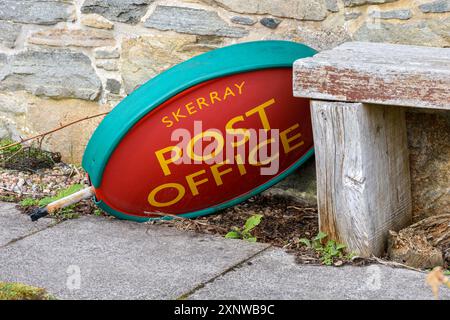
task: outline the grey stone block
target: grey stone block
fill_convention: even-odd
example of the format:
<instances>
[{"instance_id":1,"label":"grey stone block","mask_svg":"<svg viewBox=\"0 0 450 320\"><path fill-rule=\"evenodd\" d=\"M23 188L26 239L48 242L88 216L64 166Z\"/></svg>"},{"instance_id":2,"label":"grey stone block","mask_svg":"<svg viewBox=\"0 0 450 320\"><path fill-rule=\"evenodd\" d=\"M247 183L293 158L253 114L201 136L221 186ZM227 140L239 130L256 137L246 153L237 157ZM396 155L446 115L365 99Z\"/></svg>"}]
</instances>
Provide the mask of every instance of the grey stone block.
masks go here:
<instances>
[{"instance_id":1,"label":"grey stone block","mask_svg":"<svg viewBox=\"0 0 450 320\"><path fill-rule=\"evenodd\" d=\"M81 11L83 13L94 13L99 14L105 17L110 20L120 22L133 24L137 24L140 20L145 14L147 10L149 4L151 4L154 0L86 0L83 4Z\"/></svg>"},{"instance_id":2,"label":"grey stone block","mask_svg":"<svg viewBox=\"0 0 450 320\"><path fill-rule=\"evenodd\" d=\"M381 11L371 11L370 16L375 18L382 19L394 19L407 20L411 18L412 14L411 10L407 9L403 9L399 10Z\"/></svg>"},{"instance_id":3,"label":"grey stone block","mask_svg":"<svg viewBox=\"0 0 450 320\"><path fill-rule=\"evenodd\" d=\"M15 42L21 31L21 26L16 24L4 21L0 21L0 45L2 45L8 48L12 48L15 46Z\"/></svg>"},{"instance_id":4,"label":"grey stone block","mask_svg":"<svg viewBox=\"0 0 450 320\"><path fill-rule=\"evenodd\" d=\"M419 8L422 12L427 13L441 13L450 12L450 0L438 0L432 2L423 4L419 6Z\"/></svg>"},{"instance_id":5,"label":"grey stone block","mask_svg":"<svg viewBox=\"0 0 450 320\"><path fill-rule=\"evenodd\" d=\"M344 6L349 7L364 5L370 4L373 5L386 3L390 3L398 1L399 0L343 0L344 2Z\"/></svg>"},{"instance_id":6,"label":"grey stone block","mask_svg":"<svg viewBox=\"0 0 450 320\"><path fill-rule=\"evenodd\" d=\"M246 25L250 26L255 24L258 21L250 17L240 16L234 16L231 18L231 22L236 23L234 24Z\"/></svg>"},{"instance_id":7,"label":"grey stone block","mask_svg":"<svg viewBox=\"0 0 450 320\"><path fill-rule=\"evenodd\" d=\"M151 15L144 23L145 27L154 28L161 30L171 30L183 33L202 35L214 35L228 37L245 37L249 32L242 28L229 26L215 11L211 11L184 7L166 6L160 6L162 5L156 7L155 11Z\"/></svg>"},{"instance_id":8,"label":"grey stone block","mask_svg":"<svg viewBox=\"0 0 450 320\"><path fill-rule=\"evenodd\" d=\"M74 6L66 1L56 0L2 0L0 3L0 20L7 20L20 23L35 24L48 25L52 25L62 21L72 21L74 18Z\"/></svg>"},{"instance_id":9,"label":"grey stone block","mask_svg":"<svg viewBox=\"0 0 450 320\"><path fill-rule=\"evenodd\" d=\"M43 96L63 98L76 98L88 100L95 100L99 95L101 88L101 82L91 65L89 57L82 53L65 50L42 51L32 50L29 50L19 53L8 58L8 62L1 68L1 60L0 63L0 89L5 89L14 91L21 90L25 90L38 96Z\"/></svg>"}]
</instances>

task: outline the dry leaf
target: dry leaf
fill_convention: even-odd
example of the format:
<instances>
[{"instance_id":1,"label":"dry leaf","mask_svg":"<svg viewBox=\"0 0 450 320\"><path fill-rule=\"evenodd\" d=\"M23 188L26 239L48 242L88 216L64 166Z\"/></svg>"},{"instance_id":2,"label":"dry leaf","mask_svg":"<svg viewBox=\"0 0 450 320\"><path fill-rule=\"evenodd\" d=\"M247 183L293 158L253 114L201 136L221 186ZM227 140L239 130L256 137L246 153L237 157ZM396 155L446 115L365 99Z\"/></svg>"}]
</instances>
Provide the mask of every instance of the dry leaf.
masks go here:
<instances>
[{"instance_id":1,"label":"dry leaf","mask_svg":"<svg viewBox=\"0 0 450 320\"><path fill-rule=\"evenodd\" d=\"M444 275L444 272L442 267L436 267L427 275L426 280L427 284L431 286L432 291L436 299L440 298L439 297L439 287L444 284L448 286L450 289L450 283L449 278Z\"/></svg>"}]
</instances>

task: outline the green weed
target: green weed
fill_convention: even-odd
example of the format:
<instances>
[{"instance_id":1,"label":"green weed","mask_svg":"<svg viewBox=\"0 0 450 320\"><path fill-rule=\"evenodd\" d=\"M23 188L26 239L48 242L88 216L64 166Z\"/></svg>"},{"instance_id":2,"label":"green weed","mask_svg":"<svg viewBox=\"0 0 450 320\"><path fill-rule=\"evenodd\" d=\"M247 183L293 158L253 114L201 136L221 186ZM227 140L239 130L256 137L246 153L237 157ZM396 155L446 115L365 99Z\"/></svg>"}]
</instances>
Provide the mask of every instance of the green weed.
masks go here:
<instances>
[{"instance_id":1,"label":"green weed","mask_svg":"<svg viewBox=\"0 0 450 320\"><path fill-rule=\"evenodd\" d=\"M263 216L264 215L256 214L254 215L253 215L249 218L247 220L242 228L233 228L232 231L228 232L225 236L225 238L232 239L242 239L251 242L257 242L257 238L256 237L252 235L251 231L260 224Z\"/></svg>"},{"instance_id":2,"label":"green weed","mask_svg":"<svg viewBox=\"0 0 450 320\"><path fill-rule=\"evenodd\" d=\"M19 205L26 208L29 207L36 206L38 205L39 201L38 199L28 198L23 198L19 203Z\"/></svg>"},{"instance_id":3,"label":"green weed","mask_svg":"<svg viewBox=\"0 0 450 320\"><path fill-rule=\"evenodd\" d=\"M306 246L315 250L319 254L321 262L326 265L332 265L337 260L350 260L353 256L353 254L346 254L345 252L346 246L342 244L338 243L333 240L324 241L329 236L323 232L319 232L314 238L310 240L305 238L298 239L299 244L302 244Z\"/></svg>"}]
</instances>

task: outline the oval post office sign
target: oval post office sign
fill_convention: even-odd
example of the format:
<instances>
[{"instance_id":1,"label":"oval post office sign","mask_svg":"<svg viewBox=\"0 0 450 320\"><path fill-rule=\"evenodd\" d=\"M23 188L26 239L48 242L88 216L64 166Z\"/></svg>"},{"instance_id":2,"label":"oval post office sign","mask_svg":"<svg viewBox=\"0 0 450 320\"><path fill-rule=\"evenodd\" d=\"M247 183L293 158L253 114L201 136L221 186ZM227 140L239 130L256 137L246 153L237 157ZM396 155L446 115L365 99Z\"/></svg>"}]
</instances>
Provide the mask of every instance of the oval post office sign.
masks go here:
<instances>
[{"instance_id":1,"label":"oval post office sign","mask_svg":"<svg viewBox=\"0 0 450 320\"><path fill-rule=\"evenodd\" d=\"M292 64L297 59L314 55L316 51L304 45L286 41L259 41L234 45L202 54L172 68L149 81L127 97L106 116L92 136L84 154L83 165L95 190L97 205L107 212L117 217L136 221L144 221L166 214L194 217L208 214L241 202L273 185L294 171L313 154L313 143L309 104L308 100L292 97Z\"/></svg>"}]
</instances>

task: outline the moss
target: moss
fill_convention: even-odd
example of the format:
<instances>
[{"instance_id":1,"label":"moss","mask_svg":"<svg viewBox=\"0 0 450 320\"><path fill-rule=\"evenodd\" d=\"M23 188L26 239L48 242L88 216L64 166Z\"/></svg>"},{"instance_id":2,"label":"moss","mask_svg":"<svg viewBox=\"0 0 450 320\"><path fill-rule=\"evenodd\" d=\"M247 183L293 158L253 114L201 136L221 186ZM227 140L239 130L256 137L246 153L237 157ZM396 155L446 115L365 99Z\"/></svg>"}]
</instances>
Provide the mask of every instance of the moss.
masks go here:
<instances>
[{"instance_id":1,"label":"moss","mask_svg":"<svg viewBox=\"0 0 450 320\"><path fill-rule=\"evenodd\" d=\"M17 196L11 195L0 195L0 201L7 202L17 202L18 198Z\"/></svg>"},{"instance_id":2,"label":"moss","mask_svg":"<svg viewBox=\"0 0 450 320\"><path fill-rule=\"evenodd\" d=\"M27 208L28 207L36 206L38 205L38 201L37 199L29 198L24 198L19 202L20 206Z\"/></svg>"},{"instance_id":3,"label":"moss","mask_svg":"<svg viewBox=\"0 0 450 320\"><path fill-rule=\"evenodd\" d=\"M0 300L53 300L56 298L49 294L48 294L46 290L41 288L34 287L19 283L10 283L0 282Z\"/></svg>"},{"instance_id":4,"label":"moss","mask_svg":"<svg viewBox=\"0 0 450 320\"><path fill-rule=\"evenodd\" d=\"M2 153L7 153L11 154L18 151L22 149L22 146L20 145L14 145L16 146L12 146L5 149L3 149ZM0 139L0 147L4 147L15 143L16 142L10 139Z\"/></svg>"}]
</instances>

